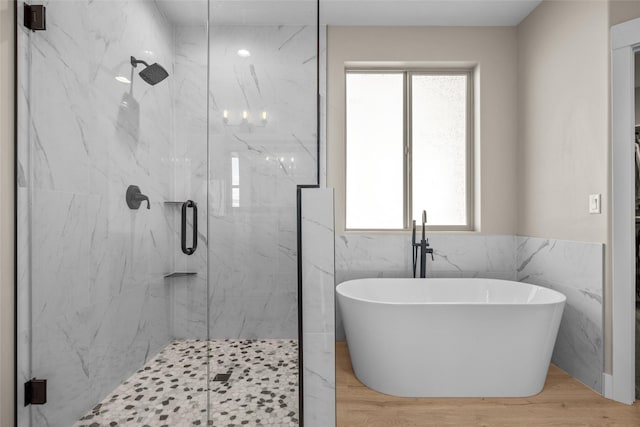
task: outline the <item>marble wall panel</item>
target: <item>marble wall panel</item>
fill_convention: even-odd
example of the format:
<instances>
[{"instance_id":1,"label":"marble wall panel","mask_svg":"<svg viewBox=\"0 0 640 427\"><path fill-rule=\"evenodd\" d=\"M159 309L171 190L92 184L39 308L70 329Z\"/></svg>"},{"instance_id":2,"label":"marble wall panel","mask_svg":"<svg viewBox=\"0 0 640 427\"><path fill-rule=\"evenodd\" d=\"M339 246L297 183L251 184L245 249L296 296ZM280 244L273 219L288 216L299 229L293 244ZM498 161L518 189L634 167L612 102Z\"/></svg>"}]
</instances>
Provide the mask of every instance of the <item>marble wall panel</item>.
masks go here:
<instances>
[{"instance_id":1,"label":"marble wall panel","mask_svg":"<svg viewBox=\"0 0 640 427\"><path fill-rule=\"evenodd\" d=\"M557 339L552 358L552 362L597 392L602 394L602 375L604 367L603 336L603 245L599 244L526 237L517 237L517 280L554 289L564 294L567 299Z\"/></svg>"},{"instance_id":2,"label":"marble wall panel","mask_svg":"<svg viewBox=\"0 0 640 427\"><path fill-rule=\"evenodd\" d=\"M111 391L159 351L166 343L166 338L148 325L154 325L158 328L168 329L168 319L166 315L168 299L164 289L152 284L147 287L132 290L115 297L110 304L97 304L69 312L60 312L58 316L34 329L34 339L38 339L33 356L33 364L38 370L39 377L48 378L48 405L33 407L32 425L66 426L78 419L104 397L105 390Z\"/></svg>"},{"instance_id":3,"label":"marble wall panel","mask_svg":"<svg viewBox=\"0 0 640 427\"><path fill-rule=\"evenodd\" d=\"M297 318L296 188L298 184L317 184L316 111L316 28L309 26L239 26L218 25L213 15L210 39L209 185L209 262L210 270L209 317L211 338L294 338L298 337ZM243 58L236 54L240 48L250 50L251 56ZM233 205L233 191L239 191L238 205ZM261 120L262 111L268 113L266 122ZM239 166L237 172L231 169L235 160ZM247 121L242 120L242 111L247 111ZM234 171L238 178L237 186L233 180ZM225 109L229 118L223 118Z\"/></svg>"},{"instance_id":4,"label":"marble wall panel","mask_svg":"<svg viewBox=\"0 0 640 427\"><path fill-rule=\"evenodd\" d=\"M305 426L316 427L332 427L336 426L335 357L335 337L333 333L303 333L304 360L304 420Z\"/></svg>"},{"instance_id":5,"label":"marble wall panel","mask_svg":"<svg viewBox=\"0 0 640 427\"><path fill-rule=\"evenodd\" d=\"M327 25L321 23L319 31L319 41L318 39L320 57L319 58L319 96L320 100L319 105L319 117L320 127L319 131L320 155L319 164L320 168L319 173L319 186L324 189L327 185L327 140L326 136L327 124L327 80L326 76L327 62ZM322 20L322 16L319 18Z\"/></svg>"},{"instance_id":6,"label":"marble wall panel","mask_svg":"<svg viewBox=\"0 0 640 427\"><path fill-rule=\"evenodd\" d=\"M181 214L181 204L166 205L172 216L174 271L185 272L194 272L198 275L167 279L172 285L172 335L177 338L207 338L207 231L208 224L207 213L207 87L207 28L203 26L176 26L174 32L175 60L173 66L173 76L175 83L173 87L175 149L172 160L175 172L172 193L172 200L177 201L193 200L198 206L198 239L196 252L188 257L180 249L181 232L180 228ZM192 222L189 209L188 226L188 242L191 242ZM206 16L207 4L202 1L202 15Z\"/></svg>"},{"instance_id":7,"label":"marble wall panel","mask_svg":"<svg viewBox=\"0 0 640 427\"><path fill-rule=\"evenodd\" d=\"M333 189L301 189L301 235L303 322L303 343L304 419L305 425L323 427L335 425L335 300L334 296L335 270L334 242Z\"/></svg>"},{"instance_id":8,"label":"marble wall panel","mask_svg":"<svg viewBox=\"0 0 640 427\"><path fill-rule=\"evenodd\" d=\"M302 214L301 218L302 260L303 300L303 333L328 333L334 331L334 291L335 273L333 195L333 189L301 189L301 196Z\"/></svg>"},{"instance_id":9,"label":"marble wall panel","mask_svg":"<svg viewBox=\"0 0 640 427\"><path fill-rule=\"evenodd\" d=\"M31 339L32 335L31 324L31 287L27 285L31 284L30 253L30 247L29 242L31 241L29 208L29 193L27 187L18 187L17 192L17 246L18 250L17 263L17 280L19 284L17 288L17 347L16 351L17 361L17 374L18 384L22 384L32 378L31 371ZM24 388L18 386L16 398L16 417L19 426L28 426L31 410L31 406L24 406Z\"/></svg>"}]
</instances>

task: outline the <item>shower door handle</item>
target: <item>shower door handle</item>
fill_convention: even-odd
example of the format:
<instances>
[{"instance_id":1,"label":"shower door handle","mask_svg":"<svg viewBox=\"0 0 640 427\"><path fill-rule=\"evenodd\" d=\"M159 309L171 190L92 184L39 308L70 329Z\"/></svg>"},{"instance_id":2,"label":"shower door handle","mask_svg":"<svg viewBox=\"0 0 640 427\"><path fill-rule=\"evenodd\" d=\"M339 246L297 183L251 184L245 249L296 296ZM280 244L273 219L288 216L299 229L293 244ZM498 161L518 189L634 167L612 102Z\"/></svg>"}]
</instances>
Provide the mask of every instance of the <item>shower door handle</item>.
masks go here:
<instances>
[{"instance_id":1,"label":"shower door handle","mask_svg":"<svg viewBox=\"0 0 640 427\"><path fill-rule=\"evenodd\" d=\"M195 202L191 200L187 200L182 206L181 219L181 246L182 252L188 255L192 255L196 251L197 245L197 206ZM192 247L187 247L187 210L189 207L193 208L192 235Z\"/></svg>"}]
</instances>

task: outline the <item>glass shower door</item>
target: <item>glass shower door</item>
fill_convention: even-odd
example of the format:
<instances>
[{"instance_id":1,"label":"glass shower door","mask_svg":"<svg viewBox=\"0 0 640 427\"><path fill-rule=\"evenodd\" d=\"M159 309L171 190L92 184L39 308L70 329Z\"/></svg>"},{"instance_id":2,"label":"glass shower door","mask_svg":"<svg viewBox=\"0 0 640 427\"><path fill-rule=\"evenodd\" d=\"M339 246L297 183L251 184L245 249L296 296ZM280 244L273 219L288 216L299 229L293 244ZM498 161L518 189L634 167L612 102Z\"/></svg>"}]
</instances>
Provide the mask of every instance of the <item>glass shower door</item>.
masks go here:
<instances>
[{"instance_id":1,"label":"glass shower door","mask_svg":"<svg viewBox=\"0 0 640 427\"><path fill-rule=\"evenodd\" d=\"M19 381L27 383L32 379L46 379L46 404L37 404L40 382L32 382L34 402L23 408L20 395L19 426L124 425L135 423L154 425L206 424L207 418L207 146L207 51L193 45L207 46L207 1L90 1L48 0L46 4L46 31L31 31L23 26L23 3L18 4L19 109L18 146Z\"/></svg>"},{"instance_id":2,"label":"glass shower door","mask_svg":"<svg viewBox=\"0 0 640 427\"><path fill-rule=\"evenodd\" d=\"M212 382L209 406L213 425L227 425L239 419L254 425L298 425L300 418L299 326L298 313L296 187L303 184L317 184L317 1L237 1L233 2L212 0L210 4L209 50L210 54L209 156L210 202L208 219L211 242L209 249L209 331L211 342L211 377L226 373L228 381L221 383Z\"/></svg>"}]
</instances>

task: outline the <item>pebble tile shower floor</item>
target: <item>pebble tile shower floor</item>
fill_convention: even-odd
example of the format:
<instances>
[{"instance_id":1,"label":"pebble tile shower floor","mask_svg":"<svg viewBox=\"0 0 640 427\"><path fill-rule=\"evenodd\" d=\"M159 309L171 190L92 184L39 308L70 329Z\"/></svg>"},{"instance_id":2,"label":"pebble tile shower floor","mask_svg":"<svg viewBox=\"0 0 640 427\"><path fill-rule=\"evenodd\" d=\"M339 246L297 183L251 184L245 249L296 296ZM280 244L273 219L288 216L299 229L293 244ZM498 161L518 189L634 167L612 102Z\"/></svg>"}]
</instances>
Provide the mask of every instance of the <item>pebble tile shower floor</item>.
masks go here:
<instances>
[{"instance_id":1,"label":"pebble tile shower floor","mask_svg":"<svg viewBox=\"0 0 640 427\"><path fill-rule=\"evenodd\" d=\"M130 426L168 427L207 426L225 427L238 426L298 426L298 349L296 340L271 340L178 340L171 343L77 422L73 427ZM207 421L207 394L204 388L207 376L207 360L209 360L209 396L210 420Z\"/></svg>"}]
</instances>

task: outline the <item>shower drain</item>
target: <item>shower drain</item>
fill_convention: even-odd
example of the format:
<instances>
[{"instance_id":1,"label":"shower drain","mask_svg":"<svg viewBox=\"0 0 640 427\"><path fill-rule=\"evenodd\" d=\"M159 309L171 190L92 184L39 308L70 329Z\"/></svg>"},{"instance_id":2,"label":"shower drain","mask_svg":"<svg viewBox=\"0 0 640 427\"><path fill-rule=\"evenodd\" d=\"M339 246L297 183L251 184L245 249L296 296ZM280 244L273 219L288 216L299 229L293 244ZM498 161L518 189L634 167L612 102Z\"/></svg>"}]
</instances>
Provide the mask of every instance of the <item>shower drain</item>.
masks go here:
<instances>
[{"instance_id":1,"label":"shower drain","mask_svg":"<svg viewBox=\"0 0 640 427\"><path fill-rule=\"evenodd\" d=\"M229 380L231 374L229 373L226 373L222 374L216 374L213 379L213 381L226 382Z\"/></svg>"}]
</instances>

